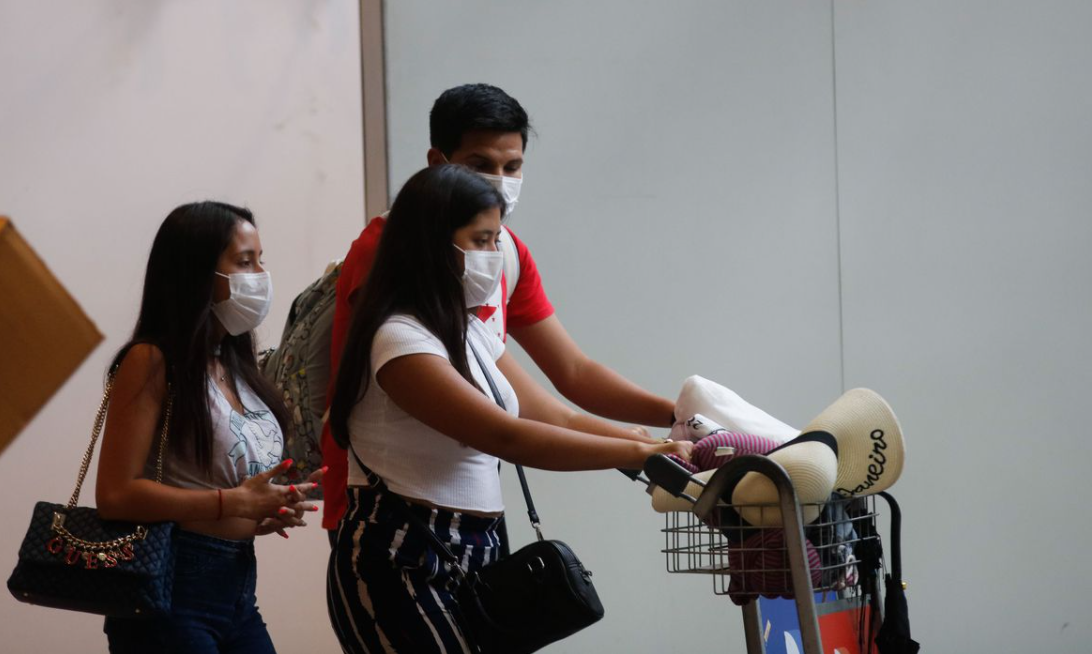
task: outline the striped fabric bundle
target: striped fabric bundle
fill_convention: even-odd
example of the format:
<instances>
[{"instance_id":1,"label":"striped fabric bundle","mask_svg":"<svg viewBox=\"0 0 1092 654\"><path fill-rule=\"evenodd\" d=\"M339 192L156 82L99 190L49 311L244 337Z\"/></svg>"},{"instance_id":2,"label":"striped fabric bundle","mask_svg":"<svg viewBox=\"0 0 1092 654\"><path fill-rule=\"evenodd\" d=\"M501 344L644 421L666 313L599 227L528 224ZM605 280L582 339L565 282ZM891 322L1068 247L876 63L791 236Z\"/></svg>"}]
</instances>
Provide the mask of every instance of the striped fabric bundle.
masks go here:
<instances>
[{"instance_id":1,"label":"striped fabric bundle","mask_svg":"<svg viewBox=\"0 0 1092 654\"><path fill-rule=\"evenodd\" d=\"M672 455L668 456L692 473L720 468L737 455L756 454L765 454L776 448L780 443L770 438L721 430L708 435L696 443L692 451L690 463ZM719 453L720 448L728 448Z\"/></svg>"},{"instance_id":2,"label":"striped fabric bundle","mask_svg":"<svg viewBox=\"0 0 1092 654\"><path fill-rule=\"evenodd\" d=\"M712 434L704 438L695 445L692 452L691 461L700 471L713 469L721 467L737 455L758 454L766 454L778 446L778 442L770 438L734 432L724 431ZM718 448L731 448L730 452L718 455Z\"/></svg>"}]
</instances>

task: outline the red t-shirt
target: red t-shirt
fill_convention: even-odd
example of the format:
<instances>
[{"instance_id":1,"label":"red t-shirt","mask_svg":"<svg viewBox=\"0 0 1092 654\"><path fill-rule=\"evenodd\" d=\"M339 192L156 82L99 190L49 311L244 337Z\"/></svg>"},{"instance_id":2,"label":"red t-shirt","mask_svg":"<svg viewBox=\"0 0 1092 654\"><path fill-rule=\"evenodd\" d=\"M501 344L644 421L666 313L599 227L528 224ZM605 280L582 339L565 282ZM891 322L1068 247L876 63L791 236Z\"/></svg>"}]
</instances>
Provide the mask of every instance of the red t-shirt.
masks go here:
<instances>
[{"instance_id":1,"label":"red t-shirt","mask_svg":"<svg viewBox=\"0 0 1092 654\"><path fill-rule=\"evenodd\" d=\"M552 315L555 311L546 295L535 263L526 245L509 230L518 253L520 275L511 298L506 304L502 301L507 295L507 280L503 276L499 295L502 313L496 316L496 306L485 305L479 309L479 318L504 340L510 327L522 327L532 325ZM338 366L350 325L352 309L350 302L352 295L365 284L377 250L386 220L382 216L372 219L352 245L345 259L337 284L331 343L331 374L327 397L331 397ZM325 529L335 529L346 509L347 465L347 452L334 441L328 423L323 426L322 445L324 464L329 467L323 479L324 495L324 511L322 524Z\"/></svg>"}]
</instances>

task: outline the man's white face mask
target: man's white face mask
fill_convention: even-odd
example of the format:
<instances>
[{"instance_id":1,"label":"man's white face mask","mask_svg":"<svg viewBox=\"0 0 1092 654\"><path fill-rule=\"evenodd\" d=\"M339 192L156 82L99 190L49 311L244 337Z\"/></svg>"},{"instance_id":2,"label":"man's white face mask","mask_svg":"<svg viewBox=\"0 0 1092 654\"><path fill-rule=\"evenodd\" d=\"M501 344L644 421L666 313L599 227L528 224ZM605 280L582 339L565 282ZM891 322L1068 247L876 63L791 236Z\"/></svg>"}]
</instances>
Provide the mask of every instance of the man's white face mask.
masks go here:
<instances>
[{"instance_id":1,"label":"man's white face mask","mask_svg":"<svg viewBox=\"0 0 1092 654\"><path fill-rule=\"evenodd\" d=\"M488 181L500 192L506 203L505 218L511 214L518 202L522 182L522 178L503 176L481 173L476 173L480 176Z\"/></svg>"},{"instance_id":2,"label":"man's white face mask","mask_svg":"<svg viewBox=\"0 0 1092 654\"><path fill-rule=\"evenodd\" d=\"M522 181L522 177L513 177L476 172L478 175L489 182L500 192L506 203L506 208L502 218L507 218L513 211L518 202ZM450 163L446 156L441 154L445 162Z\"/></svg>"}]
</instances>

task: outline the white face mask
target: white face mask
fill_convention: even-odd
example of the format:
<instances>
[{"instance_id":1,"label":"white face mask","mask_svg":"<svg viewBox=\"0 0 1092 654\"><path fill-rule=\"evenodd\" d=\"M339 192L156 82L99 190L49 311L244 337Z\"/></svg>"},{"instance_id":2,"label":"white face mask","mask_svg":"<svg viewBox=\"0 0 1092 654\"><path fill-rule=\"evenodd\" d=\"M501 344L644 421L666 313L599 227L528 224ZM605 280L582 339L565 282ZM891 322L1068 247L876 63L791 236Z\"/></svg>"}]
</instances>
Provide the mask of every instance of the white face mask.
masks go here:
<instances>
[{"instance_id":1,"label":"white face mask","mask_svg":"<svg viewBox=\"0 0 1092 654\"><path fill-rule=\"evenodd\" d=\"M510 215L518 202L522 182L522 178L494 175L482 173L478 173L480 176L488 181L500 192L506 203L506 209L504 217Z\"/></svg>"},{"instance_id":2,"label":"white face mask","mask_svg":"<svg viewBox=\"0 0 1092 654\"><path fill-rule=\"evenodd\" d=\"M230 298L212 305L212 311L229 334L236 336L255 329L266 317L272 301L272 284L269 272L253 273L235 273L228 275L217 272L215 273L229 280Z\"/></svg>"},{"instance_id":3,"label":"white face mask","mask_svg":"<svg viewBox=\"0 0 1092 654\"><path fill-rule=\"evenodd\" d=\"M503 266L503 253L499 251L466 251L453 244L454 247L464 254L464 271L462 279L465 303L468 308L483 305L491 298L500 283Z\"/></svg>"}]
</instances>

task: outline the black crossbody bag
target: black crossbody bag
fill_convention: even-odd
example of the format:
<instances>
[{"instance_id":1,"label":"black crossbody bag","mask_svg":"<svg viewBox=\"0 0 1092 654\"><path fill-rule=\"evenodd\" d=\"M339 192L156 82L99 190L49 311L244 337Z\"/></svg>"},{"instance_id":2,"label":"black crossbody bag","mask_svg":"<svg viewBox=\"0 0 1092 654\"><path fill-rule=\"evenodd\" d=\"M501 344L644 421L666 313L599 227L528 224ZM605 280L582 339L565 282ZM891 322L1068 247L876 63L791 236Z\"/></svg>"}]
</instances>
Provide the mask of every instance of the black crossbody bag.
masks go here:
<instances>
[{"instance_id":1,"label":"black crossbody bag","mask_svg":"<svg viewBox=\"0 0 1092 654\"><path fill-rule=\"evenodd\" d=\"M407 520L423 534L436 554L451 567L459 582L456 596L473 644L480 654L521 654L533 652L584 629L602 618L605 611L591 580L591 571L587 570L569 546L560 541L544 539L522 466L516 465L530 520L538 540L469 575L462 569L457 558L424 522L405 507ZM470 347L486 379L495 400L503 410L505 405L492 378L475 349ZM362 470L379 480L379 487L385 487L382 481L364 465L354 451L349 448Z\"/></svg>"}]
</instances>

